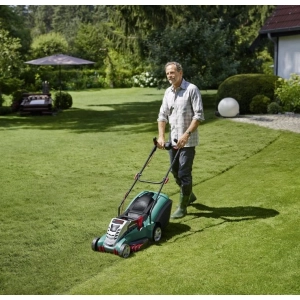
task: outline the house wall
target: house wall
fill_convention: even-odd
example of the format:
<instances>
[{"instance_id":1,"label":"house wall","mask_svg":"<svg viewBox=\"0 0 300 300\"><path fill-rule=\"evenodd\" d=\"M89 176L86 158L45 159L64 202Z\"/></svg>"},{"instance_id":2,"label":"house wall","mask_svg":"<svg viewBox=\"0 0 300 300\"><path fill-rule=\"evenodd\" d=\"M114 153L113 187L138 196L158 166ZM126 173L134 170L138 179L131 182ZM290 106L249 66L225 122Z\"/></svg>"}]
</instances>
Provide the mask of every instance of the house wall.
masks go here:
<instances>
[{"instance_id":1,"label":"house wall","mask_svg":"<svg viewBox=\"0 0 300 300\"><path fill-rule=\"evenodd\" d=\"M278 75L283 78L289 79L291 73L295 73L300 74L300 35L295 35L293 36L285 36L279 37L278 44Z\"/></svg>"}]
</instances>

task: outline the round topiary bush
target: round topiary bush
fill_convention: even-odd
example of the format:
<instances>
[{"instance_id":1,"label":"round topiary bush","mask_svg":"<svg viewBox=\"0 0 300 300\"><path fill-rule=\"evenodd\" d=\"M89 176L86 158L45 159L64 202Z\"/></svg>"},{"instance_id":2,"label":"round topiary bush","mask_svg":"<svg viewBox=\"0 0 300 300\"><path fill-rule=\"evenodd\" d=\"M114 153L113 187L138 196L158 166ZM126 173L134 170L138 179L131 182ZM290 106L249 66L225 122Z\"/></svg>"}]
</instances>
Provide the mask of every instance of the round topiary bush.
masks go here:
<instances>
[{"instance_id":1,"label":"round topiary bush","mask_svg":"<svg viewBox=\"0 0 300 300\"><path fill-rule=\"evenodd\" d=\"M228 78L219 86L216 98L216 109L218 104L223 98L230 97L236 99L239 104L240 110L240 114L245 114L250 113L250 103L253 97L257 95L263 95L269 98L272 103L275 99L274 98L275 83L279 77L275 75L259 74L242 74L238 75L235 75Z\"/></svg>"},{"instance_id":2,"label":"round topiary bush","mask_svg":"<svg viewBox=\"0 0 300 300\"><path fill-rule=\"evenodd\" d=\"M263 95L257 95L253 97L250 103L250 110L252 113L259 114L265 114L267 113L268 105L271 103L270 98Z\"/></svg>"},{"instance_id":3,"label":"round topiary bush","mask_svg":"<svg viewBox=\"0 0 300 300\"><path fill-rule=\"evenodd\" d=\"M276 102L272 102L268 105L267 112L270 114L275 114L282 113L283 111L282 106L281 106Z\"/></svg>"},{"instance_id":4,"label":"round topiary bush","mask_svg":"<svg viewBox=\"0 0 300 300\"><path fill-rule=\"evenodd\" d=\"M69 93L65 92L57 92L55 95L54 101L54 105L56 108L63 109L67 109L71 107L72 107L73 101L72 102L72 97Z\"/></svg>"}]
</instances>

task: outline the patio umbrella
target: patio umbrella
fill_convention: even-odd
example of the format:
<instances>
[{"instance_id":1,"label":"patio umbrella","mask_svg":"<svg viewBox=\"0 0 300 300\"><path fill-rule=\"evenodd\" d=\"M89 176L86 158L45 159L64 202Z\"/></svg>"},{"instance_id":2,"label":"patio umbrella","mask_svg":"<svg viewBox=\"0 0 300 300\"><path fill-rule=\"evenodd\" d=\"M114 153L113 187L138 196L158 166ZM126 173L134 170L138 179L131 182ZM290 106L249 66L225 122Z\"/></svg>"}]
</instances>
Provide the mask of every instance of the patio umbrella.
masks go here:
<instances>
[{"instance_id":1,"label":"patio umbrella","mask_svg":"<svg viewBox=\"0 0 300 300\"><path fill-rule=\"evenodd\" d=\"M58 65L59 67L59 77L60 95L61 93L61 65L81 65L94 64L94 62L87 60L62 54L55 54L57 55L48 56L25 62L26 64L37 65Z\"/></svg>"}]
</instances>

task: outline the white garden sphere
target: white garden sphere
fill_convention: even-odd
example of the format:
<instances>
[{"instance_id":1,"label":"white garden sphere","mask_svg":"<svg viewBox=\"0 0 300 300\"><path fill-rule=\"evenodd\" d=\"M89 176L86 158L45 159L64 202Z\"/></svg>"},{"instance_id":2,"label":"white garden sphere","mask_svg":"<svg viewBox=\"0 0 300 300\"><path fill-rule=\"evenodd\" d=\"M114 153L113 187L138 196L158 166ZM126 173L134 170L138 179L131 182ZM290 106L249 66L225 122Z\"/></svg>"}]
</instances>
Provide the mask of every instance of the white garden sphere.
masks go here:
<instances>
[{"instance_id":1,"label":"white garden sphere","mask_svg":"<svg viewBox=\"0 0 300 300\"><path fill-rule=\"evenodd\" d=\"M225 98L224 98L219 102L218 107L218 111L222 117L234 117L238 115L239 113L239 105L237 101L233 98L229 97Z\"/></svg>"}]
</instances>

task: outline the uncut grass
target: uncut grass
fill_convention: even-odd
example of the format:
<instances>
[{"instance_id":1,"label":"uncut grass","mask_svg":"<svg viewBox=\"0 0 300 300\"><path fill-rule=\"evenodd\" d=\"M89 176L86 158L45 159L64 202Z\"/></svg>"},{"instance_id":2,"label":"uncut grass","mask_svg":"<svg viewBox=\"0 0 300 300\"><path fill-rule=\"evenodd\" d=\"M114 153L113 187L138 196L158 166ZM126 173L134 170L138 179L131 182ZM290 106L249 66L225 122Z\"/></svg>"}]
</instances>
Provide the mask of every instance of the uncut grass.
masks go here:
<instances>
[{"instance_id":1,"label":"uncut grass","mask_svg":"<svg viewBox=\"0 0 300 300\"><path fill-rule=\"evenodd\" d=\"M213 95L209 94L205 96L206 121L200 128L201 145L197 149L197 160L194 166L194 189L200 197L194 206L189 209L189 216L180 221L172 221L168 227L161 242L135 254L126 260L113 255L94 252L90 249L93 237L104 234L111 218L116 216L119 203L133 182L133 177L141 168L152 147L152 139L157 133L156 119L163 92L155 89L128 89L85 92L73 92L73 108L53 116L35 117L0 116L1 156L1 227L0 294L239 294L290 294L298 292L296 266L299 261L296 240L295 212L299 207L297 201L290 202L299 193L297 177L290 178L299 164L295 149L299 146L298 134L289 134L252 125L235 123L225 119L216 119L213 114ZM143 176L162 179L168 166L167 152L158 151ZM171 180L162 190L174 200L173 210L177 203L178 189ZM145 189L154 188L147 185L138 185L131 195ZM287 276L289 283L284 284L282 278ZM262 172L269 175L258 179ZM255 254L260 254L260 265ZM262 277L269 279L264 284ZM281 175L286 179L283 185ZM282 173L282 169L291 170ZM255 187L250 183L255 180Z\"/></svg>"}]
</instances>

